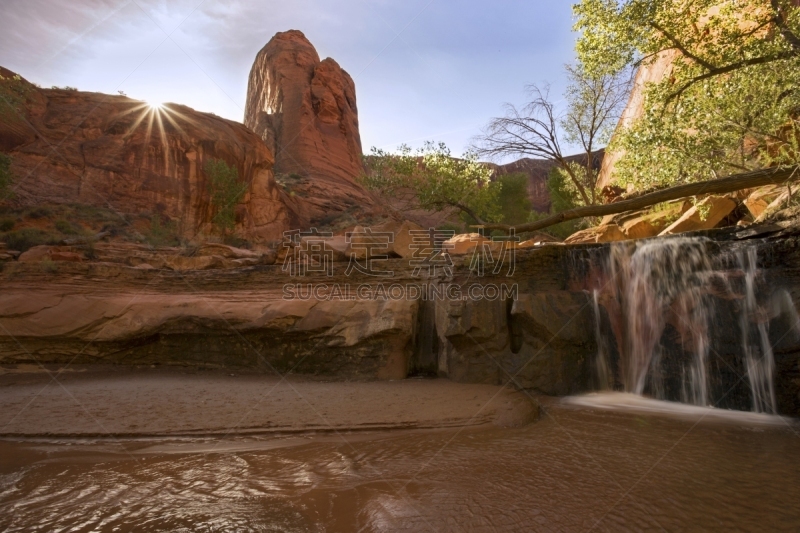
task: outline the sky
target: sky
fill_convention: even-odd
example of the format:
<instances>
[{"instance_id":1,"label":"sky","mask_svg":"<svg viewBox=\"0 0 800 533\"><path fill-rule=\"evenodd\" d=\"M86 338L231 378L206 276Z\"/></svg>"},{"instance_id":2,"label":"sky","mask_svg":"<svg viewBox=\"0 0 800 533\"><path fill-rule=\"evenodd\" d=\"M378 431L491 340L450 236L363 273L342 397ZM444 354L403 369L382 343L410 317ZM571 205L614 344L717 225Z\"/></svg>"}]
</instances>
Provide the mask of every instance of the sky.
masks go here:
<instances>
[{"instance_id":1,"label":"sky","mask_svg":"<svg viewBox=\"0 0 800 533\"><path fill-rule=\"evenodd\" d=\"M551 83L551 94L558 99L566 86L563 65L574 59L571 0L53 0L2 0L0 11L0 64L43 87L70 86L86 91L124 94L153 103L175 102L241 122L243 118L248 76L254 57L276 32L292 29L302 30L323 57L332 57L355 79L363 150L374 146L391 151L403 142L417 148L426 140L445 141L455 154L461 154L490 118L503 114L503 103L525 104L525 87L532 83Z\"/></svg>"}]
</instances>

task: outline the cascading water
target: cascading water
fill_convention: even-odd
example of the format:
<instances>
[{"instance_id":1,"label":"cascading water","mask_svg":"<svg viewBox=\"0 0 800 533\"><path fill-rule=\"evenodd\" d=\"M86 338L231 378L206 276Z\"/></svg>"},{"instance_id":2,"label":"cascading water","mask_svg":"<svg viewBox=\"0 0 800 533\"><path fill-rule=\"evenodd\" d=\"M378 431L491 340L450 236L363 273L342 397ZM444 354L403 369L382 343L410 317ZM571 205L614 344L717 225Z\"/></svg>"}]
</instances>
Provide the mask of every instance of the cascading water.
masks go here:
<instances>
[{"instance_id":1,"label":"cascading water","mask_svg":"<svg viewBox=\"0 0 800 533\"><path fill-rule=\"evenodd\" d=\"M743 382L748 384L752 411L776 414L775 363L769 332L769 320L788 315L794 333L800 332L800 320L788 292L758 293L757 248L751 247L736 255L737 268L716 268L708 251L711 240L681 237L612 245L606 268L607 278L593 292L598 352L594 367L600 390L606 388L605 384L617 382L626 392L701 406L712 406L721 402L730 404L729 394ZM610 364L600 320L603 301L610 314L616 314L619 326L615 329L620 360L614 369ZM738 323L734 322L733 331L727 331L719 316L736 316L736 307L740 307ZM739 336L742 340L732 354L730 349ZM728 352L721 354L715 343L724 345ZM710 354L714 354L713 365L709 360Z\"/></svg>"}]
</instances>

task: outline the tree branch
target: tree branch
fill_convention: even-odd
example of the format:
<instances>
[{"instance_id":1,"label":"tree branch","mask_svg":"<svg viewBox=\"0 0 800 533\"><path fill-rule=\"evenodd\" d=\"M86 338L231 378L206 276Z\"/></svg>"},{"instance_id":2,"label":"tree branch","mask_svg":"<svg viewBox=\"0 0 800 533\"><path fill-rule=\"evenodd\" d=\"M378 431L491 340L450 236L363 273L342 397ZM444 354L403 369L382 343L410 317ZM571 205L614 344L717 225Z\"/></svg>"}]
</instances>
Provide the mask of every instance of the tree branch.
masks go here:
<instances>
[{"instance_id":1,"label":"tree branch","mask_svg":"<svg viewBox=\"0 0 800 533\"><path fill-rule=\"evenodd\" d=\"M800 166L764 169L703 182L681 185L646 194L636 198L603 205L594 205L567 210L537 221L516 226L510 226L501 224L487 224L483 225L487 230L508 230L514 227L517 233L536 231L565 221L588 217L598 217L646 208L660 203L703 194L722 194L744 189L784 183L793 178Z\"/></svg>"},{"instance_id":2,"label":"tree branch","mask_svg":"<svg viewBox=\"0 0 800 533\"><path fill-rule=\"evenodd\" d=\"M673 47L682 53L686 57L694 61L710 71L716 70L716 66L704 60L691 52L684 46L672 35L665 29L655 22L651 21L650 20L649 25L656 30L663 34L667 39L673 43Z\"/></svg>"},{"instance_id":3,"label":"tree branch","mask_svg":"<svg viewBox=\"0 0 800 533\"><path fill-rule=\"evenodd\" d=\"M666 98L665 105L669 103L680 96L693 85L703 80L727 73L748 66L752 66L792 58L800 55L800 50L795 51L789 51L771 56L764 56L740 61L723 67L719 67L691 79L678 90Z\"/></svg>"}]
</instances>

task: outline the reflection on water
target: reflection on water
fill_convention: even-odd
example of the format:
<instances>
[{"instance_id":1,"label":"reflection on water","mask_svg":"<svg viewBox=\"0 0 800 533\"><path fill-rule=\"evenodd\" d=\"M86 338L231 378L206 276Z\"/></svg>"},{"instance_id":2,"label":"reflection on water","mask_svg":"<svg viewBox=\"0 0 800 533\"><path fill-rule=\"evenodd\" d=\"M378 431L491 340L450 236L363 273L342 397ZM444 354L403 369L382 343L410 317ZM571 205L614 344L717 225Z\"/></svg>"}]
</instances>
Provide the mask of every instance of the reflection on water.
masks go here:
<instances>
[{"instance_id":1,"label":"reflection on water","mask_svg":"<svg viewBox=\"0 0 800 533\"><path fill-rule=\"evenodd\" d=\"M698 530L797 531L800 526L800 441L796 427L701 422L639 412L623 413L552 403L541 421L522 429L387 433L263 440L94 443L0 442L0 529L7 531L208 531L345 532L364 531L694 531Z\"/></svg>"}]
</instances>

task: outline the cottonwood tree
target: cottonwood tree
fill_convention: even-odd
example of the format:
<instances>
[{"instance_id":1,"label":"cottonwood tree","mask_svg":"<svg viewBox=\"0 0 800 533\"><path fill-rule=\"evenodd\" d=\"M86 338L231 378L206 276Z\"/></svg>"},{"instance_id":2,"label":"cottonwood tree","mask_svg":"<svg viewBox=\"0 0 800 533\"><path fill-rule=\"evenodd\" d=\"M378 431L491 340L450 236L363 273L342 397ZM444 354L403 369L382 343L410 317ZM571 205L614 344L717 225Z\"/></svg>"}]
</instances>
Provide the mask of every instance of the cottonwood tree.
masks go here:
<instances>
[{"instance_id":1,"label":"cottonwood tree","mask_svg":"<svg viewBox=\"0 0 800 533\"><path fill-rule=\"evenodd\" d=\"M772 165L792 165L798 162L798 139L800 107L800 6L799 0L749 0L722 2L718 0L582 0L575 7L576 20L575 29L581 33L577 46L578 58L592 76L608 75L631 66L649 65L656 61L671 63L664 78L644 87L644 114L614 137L611 148L623 154L615 169L617 182L635 184L641 188L710 179Z\"/></svg>"},{"instance_id":2,"label":"cottonwood tree","mask_svg":"<svg viewBox=\"0 0 800 533\"><path fill-rule=\"evenodd\" d=\"M592 205L601 200L597 185L598 171L594 153L607 143L629 96L632 78L630 69L620 68L612 72L603 72L593 76L581 65L568 65L566 69L569 82L564 98L567 104L565 110L559 110L550 95L550 86L532 85L528 87L530 101L520 109L510 103L505 105L506 115L491 120L481 135L475 139L476 150L480 155L490 157L529 156L551 160L567 180L571 203L575 205ZM579 158L567 156L564 152L565 145L580 145L584 155Z\"/></svg>"},{"instance_id":3,"label":"cottonwood tree","mask_svg":"<svg viewBox=\"0 0 800 533\"><path fill-rule=\"evenodd\" d=\"M454 208L469 216L476 223L498 222L502 219L499 204L500 183L491 181L492 169L477 160L475 152L468 152L460 158L455 158L444 143L426 142L423 147L415 151L406 145L401 145L396 152L392 153L373 147L369 156L365 157L365 172L360 181L369 189L377 191L386 197L401 200L405 209L421 209L439 212Z\"/></svg>"}]
</instances>

